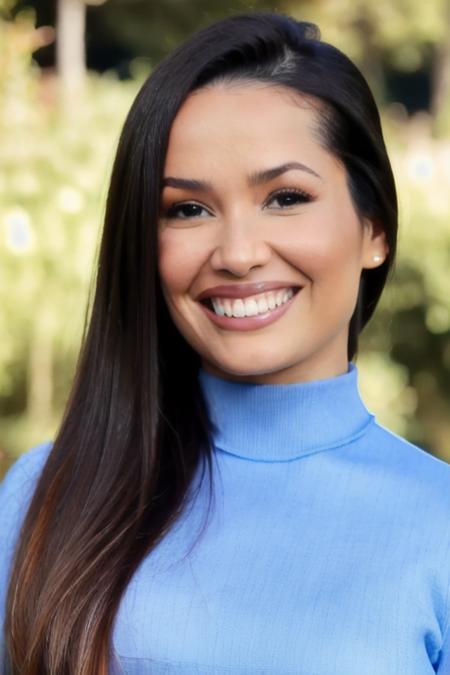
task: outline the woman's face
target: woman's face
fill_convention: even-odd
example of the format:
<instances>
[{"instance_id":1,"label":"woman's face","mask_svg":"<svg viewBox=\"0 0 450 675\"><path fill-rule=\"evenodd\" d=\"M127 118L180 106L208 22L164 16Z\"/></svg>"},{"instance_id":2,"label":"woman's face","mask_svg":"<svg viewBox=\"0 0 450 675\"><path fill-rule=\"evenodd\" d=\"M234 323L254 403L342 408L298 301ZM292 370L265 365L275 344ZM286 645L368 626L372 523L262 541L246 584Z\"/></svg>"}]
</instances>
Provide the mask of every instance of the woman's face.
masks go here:
<instances>
[{"instance_id":1,"label":"woman's face","mask_svg":"<svg viewBox=\"0 0 450 675\"><path fill-rule=\"evenodd\" d=\"M159 229L159 268L162 288L171 317L186 341L200 354L204 369L223 378L264 383L291 383L331 377L347 372L348 325L356 305L361 270L381 265L388 251L382 228L367 220L361 222L351 201L344 167L320 145L316 134L317 114L307 101L289 89L258 83L237 83L198 89L185 100L172 125L165 165Z\"/></svg>"}]
</instances>

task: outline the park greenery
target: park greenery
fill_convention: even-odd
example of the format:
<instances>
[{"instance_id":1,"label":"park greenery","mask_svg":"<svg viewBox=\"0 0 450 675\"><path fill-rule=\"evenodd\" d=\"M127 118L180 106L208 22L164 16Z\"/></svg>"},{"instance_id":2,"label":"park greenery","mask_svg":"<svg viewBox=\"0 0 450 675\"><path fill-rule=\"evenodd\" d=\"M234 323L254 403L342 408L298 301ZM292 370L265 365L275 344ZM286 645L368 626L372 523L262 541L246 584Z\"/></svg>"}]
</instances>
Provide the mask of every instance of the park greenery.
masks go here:
<instances>
[{"instance_id":1,"label":"park greenery","mask_svg":"<svg viewBox=\"0 0 450 675\"><path fill-rule=\"evenodd\" d=\"M133 78L121 82L112 71L100 75L90 71L75 106L59 105L57 76L41 71L31 56L42 38L32 10L25 10L6 20L0 19L0 258L0 474L15 457L34 445L54 437L64 409L75 368L95 266L110 171L121 126L134 97L151 67L146 59L137 59L131 64ZM362 396L381 424L446 461L450 461L450 206L448 195L450 182L450 113L446 103L439 100L430 111L409 116L402 106L392 101L383 106L383 126L399 192L400 220L397 264L374 316L361 337L358 363ZM393 26L380 28L379 14L383 6L401 27L401 18L386 0L371 6L371 48L380 63L389 57L405 68L409 57L416 65L432 46L438 53L446 39L436 18L441 0L433 0L435 16L416 15L395 37ZM335 36L324 18L324 35L336 43L349 41L339 45L363 66L366 56L360 39L351 28L351 7L363 7L362 0L319 0L315 3L284 3L293 15L302 4L304 17L317 20L332 10L343 26ZM436 101L443 85L436 74ZM340 14L330 7L343 6Z\"/></svg>"}]
</instances>

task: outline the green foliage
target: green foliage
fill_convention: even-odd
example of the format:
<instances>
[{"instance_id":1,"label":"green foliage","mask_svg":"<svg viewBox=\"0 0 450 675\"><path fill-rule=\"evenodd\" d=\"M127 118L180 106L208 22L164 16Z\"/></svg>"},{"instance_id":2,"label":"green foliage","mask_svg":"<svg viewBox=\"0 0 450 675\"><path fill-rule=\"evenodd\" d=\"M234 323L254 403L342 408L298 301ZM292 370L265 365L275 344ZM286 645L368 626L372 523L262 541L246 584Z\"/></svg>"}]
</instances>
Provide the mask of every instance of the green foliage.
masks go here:
<instances>
[{"instance_id":1,"label":"green foliage","mask_svg":"<svg viewBox=\"0 0 450 675\"><path fill-rule=\"evenodd\" d=\"M374 359L372 368L364 368L364 373L373 383L373 403L388 426L450 462L450 420L448 414L450 399L450 285L448 273L450 266L450 203L448 199L448 188L450 176L450 139L437 140L432 138L430 120L424 115L407 122L403 119L391 119L384 115L387 140L399 194L400 219L397 263L393 280L386 288L375 317L362 338L363 361ZM396 373L396 383L386 382L386 387L378 388L383 377L376 377L380 354L388 355L395 368L390 367L390 378ZM396 400L389 404L392 394Z\"/></svg>"},{"instance_id":2,"label":"green foliage","mask_svg":"<svg viewBox=\"0 0 450 675\"><path fill-rule=\"evenodd\" d=\"M444 136L450 132L450 5L449 0L430 0L426 2L419 0L380 0L373 2L366 0L284 0L283 9L299 19L313 21L320 26L323 39L340 48L361 67L379 101L387 100L386 71L412 73L419 71L427 72L430 80L430 109L433 115L433 130L435 135Z\"/></svg>"},{"instance_id":3,"label":"green foliage","mask_svg":"<svg viewBox=\"0 0 450 675\"><path fill-rule=\"evenodd\" d=\"M324 39L340 48L352 58L359 62L364 61L364 55L370 41L370 48L375 48L378 54L389 60L397 69L412 70L418 67L427 54L427 48L431 45L437 45L445 38L448 30L446 15L447 0L430 0L425 3L418 0L380 0L370 3L366 0L286 0L285 7L288 12L300 18L316 22L321 28Z\"/></svg>"},{"instance_id":4,"label":"green foliage","mask_svg":"<svg viewBox=\"0 0 450 675\"><path fill-rule=\"evenodd\" d=\"M89 76L85 92L70 110L59 106L55 76L43 76L33 64L31 56L35 28L32 16L28 13L7 24L0 21L0 92L3 102L0 112L0 144L2 151L0 170L0 467L26 449L56 434L72 379L81 337L89 287L100 233L109 174L121 125L149 65L144 59L133 64L137 79L122 83L110 74ZM364 399L383 424L450 462L450 323L448 270L450 266L450 212L448 200L450 141L432 139L428 118L418 118L412 122L386 111L383 120L400 195L401 219L398 260L395 277L386 289L377 312L362 336L359 361Z\"/></svg>"},{"instance_id":5,"label":"green foliage","mask_svg":"<svg viewBox=\"0 0 450 675\"><path fill-rule=\"evenodd\" d=\"M174 48L191 33L215 20L230 14L252 10L274 10L282 4L276 0L234 0L226 2L213 2L209 0L146 0L134 0L132 4L127 0L109 0L104 8L90 8L91 15L96 18L99 31L104 32L104 39L112 39L124 48L149 58L154 63Z\"/></svg>"},{"instance_id":6,"label":"green foliage","mask_svg":"<svg viewBox=\"0 0 450 675\"><path fill-rule=\"evenodd\" d=\"M81 336L93 263L99 236L110 169L121 125L139 85L138 81L120 83L113 75L89 76L85 93L69 111L58 105L57 79L53 76L43 77L31 59L34 31L33 15L27 14L13 23L0 23L1 62L0 87L3 102L0 112L0 144L2 148L0 176L0 448L14 456L28 447L54 435L61 415L73 373Z\"/></svg>"}]
</instances>

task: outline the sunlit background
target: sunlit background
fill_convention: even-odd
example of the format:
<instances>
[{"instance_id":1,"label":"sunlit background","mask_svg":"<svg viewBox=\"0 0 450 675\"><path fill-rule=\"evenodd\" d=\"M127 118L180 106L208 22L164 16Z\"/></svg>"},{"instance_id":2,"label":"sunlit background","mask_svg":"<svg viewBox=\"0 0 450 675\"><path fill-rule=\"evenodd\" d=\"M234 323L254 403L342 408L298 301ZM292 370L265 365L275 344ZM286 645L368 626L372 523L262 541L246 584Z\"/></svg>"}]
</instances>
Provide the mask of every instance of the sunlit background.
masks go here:
<instances>
[{"instance_id":1,"label":"sunlit background","mask_svg":"<svg viewBox=\"0 0 450 675\"><path fill-rule=\"evenodd\" d=\"M396 272L362 338L358 362L362 397L382 425L450 463L450 3L446 0L303 0L280 2L233 2L222 0L110 0L85 3L81 0L0 0L0 474L23 451L54 437L68 395L80 343L91 275L100 235L108 182L119 131L136 92L156 62L196 29L236 11L263 9L281 11L319 24L324 39L336 45L354 59L367 77L382 111L383 126L400 196L400 226Z\"/></svg>"}]
</instances>

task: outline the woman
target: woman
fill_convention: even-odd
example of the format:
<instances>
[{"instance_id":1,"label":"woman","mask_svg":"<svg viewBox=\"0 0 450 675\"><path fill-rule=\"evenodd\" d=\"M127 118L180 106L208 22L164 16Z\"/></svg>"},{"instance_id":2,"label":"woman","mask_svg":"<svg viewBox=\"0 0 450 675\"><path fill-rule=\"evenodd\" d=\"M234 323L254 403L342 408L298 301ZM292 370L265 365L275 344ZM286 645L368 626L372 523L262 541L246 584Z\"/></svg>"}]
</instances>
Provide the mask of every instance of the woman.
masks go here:
<instances>
[{"instance_id":1,"label":"woman","mask_svg":"<svg viewBox=\"0 0 450 675\"><path fill-rule=\"evenodd\" d=\"M140 91L125 122L111 177L93 308L67 410L56 439L25 454L6 475L1 500L1 583L5 606L4 671L16 675L103 675L107 673L249 673L321 675L418 675L450 673L450 467L378 424L359 396L355 359L359 334L372 316L394 261L397 229L396 193L376 106L363 76L341 52L320 40L316 27L279 14L257 12L230 17L200 31L158 65Z\"/></svg>"}]
</instances>

